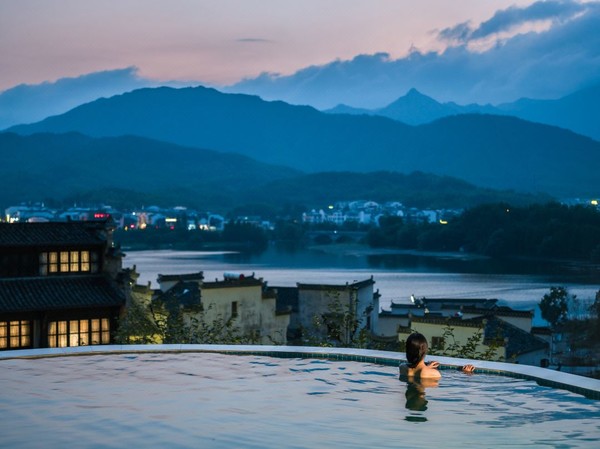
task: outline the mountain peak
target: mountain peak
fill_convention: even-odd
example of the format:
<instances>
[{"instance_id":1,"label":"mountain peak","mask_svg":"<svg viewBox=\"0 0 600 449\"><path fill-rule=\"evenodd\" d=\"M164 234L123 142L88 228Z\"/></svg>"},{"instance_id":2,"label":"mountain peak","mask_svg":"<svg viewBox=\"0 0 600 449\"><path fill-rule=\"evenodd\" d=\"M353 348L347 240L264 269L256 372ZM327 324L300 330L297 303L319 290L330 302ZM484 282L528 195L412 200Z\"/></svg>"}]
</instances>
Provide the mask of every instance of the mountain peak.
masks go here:
<instances>
[{"instance_id":1,"label":"mountain peak","mask_svg":"<svg viewBox=\"0 0 600 449\"><path fill-rule=\"evenodd\" d=\"M412 125L416 125L429 122L454 113L453 111L449 111L447 107L441 104L432 98L425 95L420 92L415 88L411 88L406 95L399 98L385 107L377 110L377 114Z\"/></svg>"},{"instance_id":2,"label":"mountain peak","mask_svg":"<svg viewBox=\"0 0 600 449\"><path fill-rule=\"evenodd\" d=\"M404 97L404 98L417 97L423 97L430 98L423 94L415 88L411 88L406 94Z\"/></svg>"}]
</instances>

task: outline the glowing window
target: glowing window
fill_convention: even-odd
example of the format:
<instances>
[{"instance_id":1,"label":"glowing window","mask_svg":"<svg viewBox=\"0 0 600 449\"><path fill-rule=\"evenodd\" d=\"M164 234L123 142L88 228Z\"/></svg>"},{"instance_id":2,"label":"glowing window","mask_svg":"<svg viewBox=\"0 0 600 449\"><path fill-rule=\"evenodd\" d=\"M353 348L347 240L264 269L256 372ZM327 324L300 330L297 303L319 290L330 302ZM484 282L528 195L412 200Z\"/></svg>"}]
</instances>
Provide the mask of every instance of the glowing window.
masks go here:
<instances>
[{"instance_id":1,"label":"glowing window","mask_svg":"<svg viewBox=\"0 0 600 449\"><path fill-rule=\"evenodd\" d=\"M62 321L54 321L49 323L48 332L48 347L70 347L91 345L110 344L110 321L107 317L100 319L89 319Z\"/></svg>"},{"instance_id":2,"label":"glowing window","mask_svg":"<svg viewBox=\"0 0 600 449\"><path fill-rule=\"evenodd\" d=\"M49 271L50 273L54 273L58 272L58 253L56 252L53 252L49 253Z\"/></svg>"},{"instance_id":3,"label":"glowing window","mask_svg":"<svg viewBox=\"0 0 600 449\"><path fill-rule=\"evenodd\" d=\"M0 349L7 349L26 348L31 347L31 324L29 321L17 320L15 321L8 321L0 322Z\"/></svg>"},{"instance_id":4,"label":"glowing window","mask_svg":"<svg viewBox=\"0 0 600 449\"><path fill-rule=\"evenodd\" d=\"M70 270L71 272L75 272L80 271L79 260L79 252L77 251L71 251L70 254Z\"/></svg>"},{"instance_id":5,"label":"glowing window","mask_svg":"<svg viewBox=\"0 0 600 449\"><path fill-rule=\"evenodd\" d=\"M69 252L65 251L61 252L60 253L60 271L63 272L69 272Z\"/></svg>"},{"instance_id":6,"label":"glowing window","mask_svg":"<svg viewBox=\"0 0 600 449\"><path fill-rule=\"evenodd\" d=\"M39 258L39 273L43 276L51 274L72 272L87 272L98 273L98 257L97 253L88 251L62 251L60 252L41 252Z\"/></svg>"},{"instance_id":7,"label":"glowing window","mask_svg":"<svg viewBox=\"0 0 600 449\"><path fill-rule=\"evenodd\" d=\"M81 261L81 271L87 272L90 271L90 255L89 251L81 251L80 255Z\"/></svg>"}]
</instances>

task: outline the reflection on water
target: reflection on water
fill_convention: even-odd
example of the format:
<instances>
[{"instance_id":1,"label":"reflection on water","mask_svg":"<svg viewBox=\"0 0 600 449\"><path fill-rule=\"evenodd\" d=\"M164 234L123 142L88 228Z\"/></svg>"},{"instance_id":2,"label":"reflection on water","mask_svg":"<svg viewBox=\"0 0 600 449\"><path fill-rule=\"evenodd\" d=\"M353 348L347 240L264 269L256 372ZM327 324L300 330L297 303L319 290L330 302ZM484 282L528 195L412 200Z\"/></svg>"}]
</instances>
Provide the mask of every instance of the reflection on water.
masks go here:
<instances>
[{"instance_id":1,"label":"reflection on water","mask_svg":"<svg viewBox=\"0 0 600 449\"><path fill-rule=\"evenodd\" d=\"M206 280L222 279L224 272L230 271L248 274L254 273L268 282L270 286L295 286L297 282L323 284L343 284L373 277L381 295L381 307L388 309L391 302L402 303L409 301L410 296L437 298L443 297L462 298L496 298L518 309L535 310L537 305L550 286L560 285L566 287L582 301L592 300L600 287L600 275L597 270L578 272L559 265L547 269L539 264L530 266L528 270L516 263L502 267L498 263L485 259L427 257L403 254L367 255L360 253L328 253L304 250L290 251L271 246L267 251L257 255L226 252L176 251L127 251L123 265L127 267L136 266L140 276L139 282L143 284L150 282L155 285L158 274L179 274L203 271ZM535 325L543 324L537 316Z\"/></svg>"},{"instance_id":2,"label":"reflection on water","mask_svg":"<svg viewBox=\"0 0 600 449\"><path fill-rule=\"evenodd\" d=\"M327 251L328 247L324 247L320 250L294 249L273 245L261 253L244 253L232 252L223 254L223 260L228 263L237 264L264 265L294 268L337 268L387 270L398 270L408 272L430 272L488 274L513 274L549 276L569 282L600 283L600 266L580 265L564 262L520 259L512 260L494 259L460 253L426 253L411 251L384 251L380 253L372 253L377 250L353 249Z\"/></svg>"},{"instance_id":3,"label":"reflection on water","mask_svg":"<svg viewBox=\"0 0 600 449\"><path fill-rule=\"evenodd\" d=\"M439 384L439 380L435 379L412 379L408 381L405 395L406 399L406 409L417 412L423 412L427 410L426 388L436 388ZM425 421L427 420L425 416L421 414L409 414L406 419L414 421Z\"/></svg>"}]
</instances>

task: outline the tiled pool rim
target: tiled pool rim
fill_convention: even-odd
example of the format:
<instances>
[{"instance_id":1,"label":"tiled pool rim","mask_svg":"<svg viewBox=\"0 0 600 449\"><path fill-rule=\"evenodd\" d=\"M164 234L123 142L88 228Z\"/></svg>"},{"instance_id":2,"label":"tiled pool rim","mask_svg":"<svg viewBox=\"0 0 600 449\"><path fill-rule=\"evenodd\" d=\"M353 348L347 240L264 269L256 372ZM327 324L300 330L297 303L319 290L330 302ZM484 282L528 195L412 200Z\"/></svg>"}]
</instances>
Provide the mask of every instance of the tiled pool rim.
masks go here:
<instances>
[{"instance_id":1,"label":"tiled pool rim","mask_svg":"<svg viewBox=\"0 0 600 449\"><path fill-rule=\"evenodd\" d=\"M4 360L26 358L39 358L86 355L142 353L216 353L238 355L252 355L285 358L307 358L362 362L390 366L396 366L405 361L404 354L395 352L347 348L251 345L213 345L191 344L172 344L168 345L106 345L40 349L16 350L0 352L0 362ZM455 369L469 363L476 366L476 373L487 373L535 381L541 385L570 391L600 401L600 380L562 372L546 368L525 365L444 357L429 357L439 362L441 370Z\"/></svg>"}]
</instances>

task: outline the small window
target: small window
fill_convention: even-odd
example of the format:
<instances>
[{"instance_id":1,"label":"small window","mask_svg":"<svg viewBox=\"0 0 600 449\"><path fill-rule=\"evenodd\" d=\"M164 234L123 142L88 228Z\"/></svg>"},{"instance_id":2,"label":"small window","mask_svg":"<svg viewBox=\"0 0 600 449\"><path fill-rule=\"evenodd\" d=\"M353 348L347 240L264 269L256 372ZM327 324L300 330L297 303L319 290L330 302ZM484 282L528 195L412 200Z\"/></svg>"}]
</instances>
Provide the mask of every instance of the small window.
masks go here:
<instances>
[{"instance_id":1,"label":"small window","mask_svg":"<svg viewBox=\"0 0 600 449\"><path fill-rule=\"evenodd\" d=\"M444 338L442 337L437 337L433 336L431 340L432 349L439 350L443 350L444 348Z\"/></svg>"},{"instance_id":2,"label":"small window","mask_svg":"<svg viewBox=\"0 0 600 449\"><path fill-rule=\"evenodd\" d=\"M79 321L77 320L71 320L69 323L69 346L79 346L80 341L79 338Z\"/></svg>"},{"instance_id":3,"label":"small window","mask_svg":"<svg viewBox=\"0 0 600 449\"><path fill-rule=\"evenodd\" d=\"M47 270L51 273L55 273L58 272L58 253L56 252L50 252L49 255L49 270Z\"/></svg>"},{"instance_id":4,"label":"small window","mask_svg":"<svg viewBox=\"0 0 600 449\"><path fill-rule=\"evenodd\" d=\"M231 304L231 314L232 318L236 318L238 315L238 303L237 301L233 301Z\"/></svg>"},{"instance_id":5,"label":"small window","mask_svg":"<svg viewBox=\"0 0 600 449\"><path fill-rule=\"evenodd\" d=\"M86 346L90 344L89 329L89 320L80 320L79 325L79 345L82 346Z\"/></svg>"},{"instance_id":6,"label":"small window","mask_svg":"<svg viewBox=\"0 0 600 449\"><path fill-rule=\"evenodd\" d=\"M89 251L81 251L81 271L88 272L90 271L90 255Z\"/></svg>"},{"instance_id":7,"label":"small window","mask_svg":"<svg viewBox=\"0 0 600 449\"><path fill-rule=\"evenodd\" d=\"M75 272L80 271L79 262L79 252L77 251L71 251L70 254L70 270L71 272Z\"/></svg>"},{"instance_id":8,"label":"small window","mask_svg":"<svg viewBox=\"0 0 600 449\"><path fill-rule=\"evenodd\" d=\"M69 272L69 252L65 251L61 252L60 253L60 271L63 272Z\"/></svg>"}]
</instances>

